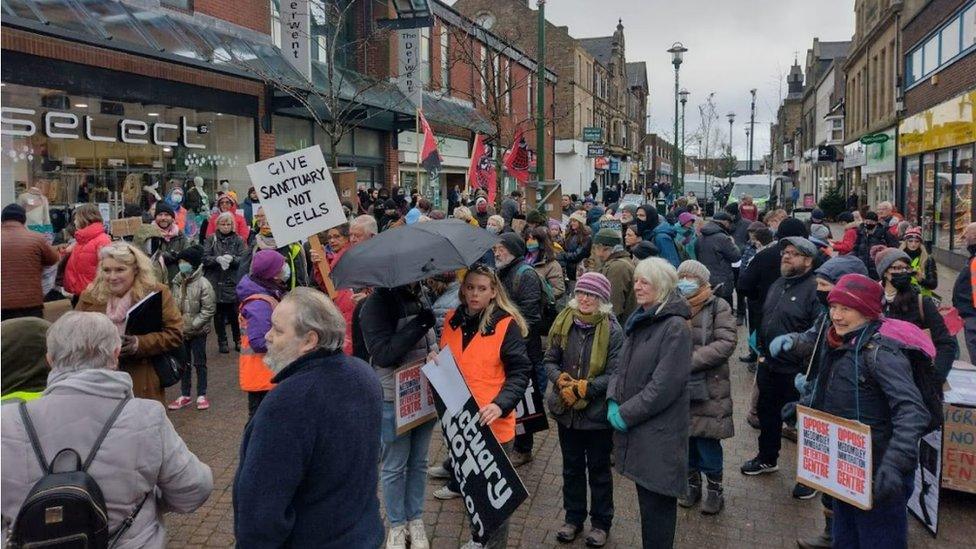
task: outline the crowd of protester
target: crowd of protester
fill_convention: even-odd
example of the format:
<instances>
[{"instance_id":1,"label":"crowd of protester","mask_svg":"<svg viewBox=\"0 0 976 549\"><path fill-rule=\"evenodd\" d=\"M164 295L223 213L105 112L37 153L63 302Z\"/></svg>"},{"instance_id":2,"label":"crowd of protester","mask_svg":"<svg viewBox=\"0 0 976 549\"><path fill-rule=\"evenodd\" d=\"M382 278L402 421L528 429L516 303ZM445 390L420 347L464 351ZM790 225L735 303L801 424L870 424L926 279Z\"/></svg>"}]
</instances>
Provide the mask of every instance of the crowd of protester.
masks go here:
<instances>
[{"instance_id":1,"label":"crowd of protester","mask_svg":"<svg viewBox=\"0 0 976 549\"><path fill-rule=\"evenodd\" d=\"M756 455L741 466L741 474L753 476L777 472L783 437L796 433L790 409L798 402L872 426L875 508L866 512L824 495L825 530L800 546L906 546L905 502L911 491L919 441L931 419L900 338L929 337L937 352L928 367L943 381L959 351L940 310L937 268L919 229L903 221L886 202L873 211L842 213L843 233L835 240L819 209L805 223L778 209L761 212L748 196L706 218L694 196L680 197L668 208L596 200L595 191L562 198L561 211L547 214L528 205L522 190L511 191L495 208L483 193L452 193L445 211L404 188L361 190L345 208L349 222L324 233L325 257L302 243L278 245L253 188L241 210L233 192L223 193L199 233L190 234L178 191L144 214L147 222L135 235L112 242L96 209L80 206L74 214L74 239L54 249L24 229L24 211L17 204L3 208L3 349L25 349L3 375L4 401L32 404L3 415L3 517L13 521L33 484L49 471L30 456L34 436L43 448L89 447L104 424L107 433L89 470L104 492L112 531L134 512L119 546L164 546L163 509L190 513L206 500L212 488L211 471L188 450L164 413L192 406L207 411L207 340L213 331L219 353L237 353L240 389L248 395L248 418L233 486L235 533L240 547L279 546L299 542L326 547L428 548L423 518L427 476L448 481L434 496L449 500L462 496L450 462L427 465L435 422L397 434L394 412L394 376L399 369L432 359L449 347L486 423L517 468L534 460L534 434L516 434L515 409L530 385L540 392L559 433L564 517L555 537L566 544L583 533L590 548L606 545L614 518L612 467L636 485L643 546L668 548L674 543L677 505L716 515L725 509L723 440L733 437L732 359L744 325L750 352L739 359L755 378L748 422L758 430ZM348 250L384 231L451 217L498 236L497 244L474 266L397 288L345 288L329 300L318 262L336 266ZM46 325L39 270L62 261L64 286L76 311ZM976 352L976 293L967 268L952 291L952 301L965 321L967 346ZM174 357L179 363L180 396L167 404L158 364ZM506 547L508 522L483 539L467 547ZM132 334L134 311L156 301L154 313ZM797 482L792 497L810 500L817 491ZM975 223L962 236L976 257ZM890 319L901 321L896 335L881 328ZM68 416L84 428L59 431ZM385 533L376 491L381 494L387 527Z\"/></svg>"}]
</instances>

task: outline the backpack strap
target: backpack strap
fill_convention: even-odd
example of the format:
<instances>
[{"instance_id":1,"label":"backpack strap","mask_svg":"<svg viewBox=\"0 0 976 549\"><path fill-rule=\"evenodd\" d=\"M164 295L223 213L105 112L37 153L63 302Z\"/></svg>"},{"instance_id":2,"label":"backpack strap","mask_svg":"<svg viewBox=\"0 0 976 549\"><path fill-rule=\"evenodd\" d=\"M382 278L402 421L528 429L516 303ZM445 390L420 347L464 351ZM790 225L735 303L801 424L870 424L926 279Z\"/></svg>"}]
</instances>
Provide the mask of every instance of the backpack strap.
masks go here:
<instances>
[{"instance_id":1,"label":"backpack strap","mask_svg":"<svg viewBox=\"0 0 976 549\"><path fill-rule=\"evenodd\" d=\"M98 450L115 422L125 406L129 402L131 397L127 396L119 402L107 420L97 438L87 458L83 464L81 470L86 472L93 460Z\"/></svg>"},{"instance_id":2,"label":"backpack strap","mask_svg":"<svg viewBox=\"0 0 976 549\"><path fill-rule=\"evenodd\" d=\"M35 429L26 407L26 403L21 402L18 407L28 436L42 471L45 475L50 473L50 468L42 449Z\"/></svg>"},{"instance_id":3,"label":"backpack strap","mask_svg":"<svg viewBox=\"0 0 976 549\"><path fill-rule=\"evenodd\" d=\"M251 302L260 300L265 302L274 310L280 302L273 297L265 294L252 294L240 302L239 307L239 314L242 313L245 305Z\"/></svg>"},{"instance_id":4,"label":"backpack strap","mask_svg":"<svg viewBox=\"0 0 976 549\"><path fill-rule=\"evenodd\" d=\"M923 297L920 293L917 295L918 303L918 309L920 316L921 323L924 325L926 322L925 312L924 311Z\"/></svg>"}]
</instances>

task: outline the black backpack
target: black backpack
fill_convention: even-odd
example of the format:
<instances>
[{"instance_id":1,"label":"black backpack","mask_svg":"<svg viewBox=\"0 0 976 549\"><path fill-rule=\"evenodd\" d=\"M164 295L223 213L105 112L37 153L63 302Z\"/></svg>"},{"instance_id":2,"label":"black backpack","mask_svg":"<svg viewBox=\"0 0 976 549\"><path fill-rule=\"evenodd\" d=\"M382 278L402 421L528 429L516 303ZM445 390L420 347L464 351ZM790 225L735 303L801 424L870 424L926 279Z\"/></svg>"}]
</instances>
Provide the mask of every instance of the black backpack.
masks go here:
<instances>
[{"instance_id":1,"label":"black backpack","mask_svg":"<svg viewBox=\"0 0 976 549\"><path fill-rule=\"evenodd\" d=\"M21 548L41 547L48 548L109 548L129 528L151 491L143 499L114 534L110 534L107 510L102 492L98 484L87 472L100 446L124 407L130 399L126 397L118 404L104 425L84 463L76 450L69 448L61 449L49 463L46 459L24 402L19 407L25 429L44 475L31 488L13 524L9 542L10 547ZM54 466L63 455L74 457L74 469L67 471L55 471Z\"/></svg>"}]
</instances>

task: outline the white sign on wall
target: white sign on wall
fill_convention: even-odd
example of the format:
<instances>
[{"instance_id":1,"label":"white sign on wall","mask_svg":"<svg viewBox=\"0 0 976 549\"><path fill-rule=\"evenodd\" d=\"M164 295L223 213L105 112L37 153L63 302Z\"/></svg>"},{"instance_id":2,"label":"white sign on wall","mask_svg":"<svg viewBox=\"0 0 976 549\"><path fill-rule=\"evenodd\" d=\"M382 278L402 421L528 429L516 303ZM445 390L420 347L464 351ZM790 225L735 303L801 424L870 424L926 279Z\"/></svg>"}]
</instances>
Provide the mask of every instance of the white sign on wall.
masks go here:
<instances>
[{"instance_id":1,"label":"white sign on wall","mask_svg":"<svg viewBox=\"0 0 976 549\"><path fill-rule=\"evenodd\" d=\"M311 40L309 8L309 0L281 0L280 5L281 49L285 57L292 66L307 79L311 80L311 56L310 52Z\"/></svg>"},{"instance_id":2,"label":"white sign on wall","mask_svg":"<svg viewBox=\"0 0 976 549\"><path fill-rule=\"evenodd\" d=\"M327 164L318 145L250 164L247 169L271 228L278 246L294 243L347 222Z\"/></svg>"},{"instance_id":3,"label":"white sign on wall","mask_svg":"<svg viewBox=\"0 0 976 549\"><path fill-rule=\"evenodd\" d=\"M399 38L398 59L398 74L397 85L400 90L415 107L422 108L422 100L423 84L420 78L420 38L421 28L403 29L398 31Z\"/></svg>"}]
</instances>

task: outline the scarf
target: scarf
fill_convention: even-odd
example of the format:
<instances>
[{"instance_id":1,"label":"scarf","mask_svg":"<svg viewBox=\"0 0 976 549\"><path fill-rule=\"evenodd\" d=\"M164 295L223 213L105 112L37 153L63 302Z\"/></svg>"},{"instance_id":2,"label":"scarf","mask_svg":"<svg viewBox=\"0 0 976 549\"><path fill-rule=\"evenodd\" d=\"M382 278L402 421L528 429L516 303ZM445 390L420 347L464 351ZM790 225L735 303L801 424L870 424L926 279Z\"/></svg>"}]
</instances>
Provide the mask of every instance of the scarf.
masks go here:
<instances>
[{"instance_id":1,"label":"scarf","mask_svg":"<svg viewBox=\"0 0 976 549\"><path fill-rule=\"evenodd\" d=\"M174 220L167 229L163 229L156 224L155 221L153 223L160 232L162 237L164 241L169 242L173 238L179 235L180 231L179 227L174 218Z\"/></svg>"},{"instance_id":2,"label":"scarf","mask_svg":"<svg viewBox=\"0 0 976 549\"><path fill-rule=\"evenodd\" d=\"M255 244L258 250L264 250L268 249L273 250L277 250L277 246L274 237L270 235L264 235L259 233L259 234L255 236Z\"/></svg>"},{"instance_id":3,"label":"scarf","mask_svg":"<svg viewBox=\"0 0 976 549\"><path fill-rule=\"evenodd\" d=\"M598 312L587 314L582 313L576 308L566 307L559 313L554 321L549 333L549 344L562 348L568 340L569 333L575 324L583 328L594 327L593 341L591 347L587 379L591 380L602 374L605 370L609 346L610 332L610 322L606 313Z\"/></svg>"},{"instance_id":4,"label":"scarf","mask_svg":"<svg viewBox=\"0 0 976 549\"><path fill-rule=\"evenodd\" d=\"M711 287L706 285L700 287L698 291L693 295L685 298L691 308L691 317L689 320L689 327L691 324L691 318L694 318L701 310L709 299L712 297L713 293Z\"/></svg>"},{"instance_id":5,"label":"scarf","mask_svg":"<svg viewBox=\"0 0 976 549\"><path fill-rule=\"evenodd\" d=\"M627 320L625 324L625 335L629 336L634 330L637 324L646 319L654 317L657 312L662 306L653 306L648 308L638 307Z\"/></svg>"},{"instance_id":6,"label":"scarf","mask_svg":"<svg viewBox=\"0 0 976 549\"><path fill-rule=\"evenodd\" d=\"M107 299L105 314L115 324L120 336L124 335L128 311L132 304L132 295L130 290L120 297L111 296Z\"/></svg>"}]
</instances>

